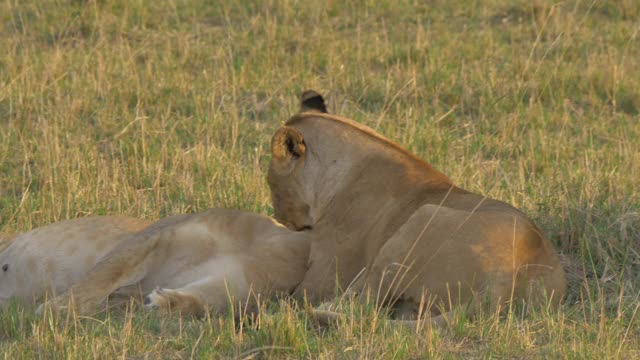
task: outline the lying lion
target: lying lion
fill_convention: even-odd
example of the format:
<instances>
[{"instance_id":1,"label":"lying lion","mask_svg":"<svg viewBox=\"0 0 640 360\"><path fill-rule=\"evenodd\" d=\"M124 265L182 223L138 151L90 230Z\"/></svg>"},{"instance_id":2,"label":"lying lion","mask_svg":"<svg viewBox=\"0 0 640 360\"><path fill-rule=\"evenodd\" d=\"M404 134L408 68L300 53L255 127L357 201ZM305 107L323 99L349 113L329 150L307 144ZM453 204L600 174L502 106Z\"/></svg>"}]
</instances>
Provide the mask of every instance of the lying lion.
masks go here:
<instances>
[{"instance_id":1,"label":"lying lion","mask_svg":"<svg viewBox=\"0 0 640 360\"><path fill-rule=\"evenodd\" d=\"M79 281L106 255L127 236L148 226L152 221L118 216L102 216L69 220L47 225L19 235L14 238L8 237L1 243L0 252L0 307L5 307L9 300L13 298L25 302L35 302L47 294L59 294L65 291L74 283Z\"/></svg>"},{"instance_id":2,"label":"lying lion","mask_svg":"<svg viewBox=\"0 0 640 360\"><path fill-rule=\"evenodd\" d=\"M414 155L369 128L351 120L327 114L322 96L310 91L303 94L302 111L275 132L272 138L272 156L268 176L276 219L291 228L299 230L312 228L309 268L297 290L313 303L334 298L336 285L354 292L368 291L380 304L396 304L402 318L417 319L419 314L437 316L461 304L472 312L485 301L497 307L521 299L535 304L546 299L557 305L566 292L565 274L552 245L525 214L508 204L469 192L456 186L444 175Z\"/></svg>"},{"instance_id":3,"label":"lying lion","mask_svg":"<svg viewBox=\"0 0 640 360\"><path fill-rule=\"evenodd\" d=\"M71 279L64 285L74 284L66 291L46 304L62 310L70 304L81 313L90 313L113 292L132 295L144 293L144 307L177 311L183 314L200 314L209 309L216 311L224 310L230 298L245 302L253 295L268 296L275 292L292 290L301 280L305 271L309 247L303 233L292 232L266 216L228 209L211 209L195 214L171 216L152 224L137 232L124 236L85 273L81 280ZM103 227L84 231L85 238L75 236L68 242L61 222L51 239L33 236L30 248L39 248L39 256L34 260L45 264L43 268L52 267L59 270L57 276L66 280L63 264L70 260L82 263L98 257L98 246L86 245L82 243L98 244L88 239L92 236L101 236L99 231L108 231ZM30 266L28 252L21 253L17 247L9 266L23 269ZM84 250L71 257L68 250L61 255L55 248L72 249L75 245ZM14 275L14 279L33 281L29 272ZM92 219L96 224L106 219L98 217ZM47 227L35 230L45 232ZM64 287L57 287L58 293Z\"/></svg>"}]
</instances>

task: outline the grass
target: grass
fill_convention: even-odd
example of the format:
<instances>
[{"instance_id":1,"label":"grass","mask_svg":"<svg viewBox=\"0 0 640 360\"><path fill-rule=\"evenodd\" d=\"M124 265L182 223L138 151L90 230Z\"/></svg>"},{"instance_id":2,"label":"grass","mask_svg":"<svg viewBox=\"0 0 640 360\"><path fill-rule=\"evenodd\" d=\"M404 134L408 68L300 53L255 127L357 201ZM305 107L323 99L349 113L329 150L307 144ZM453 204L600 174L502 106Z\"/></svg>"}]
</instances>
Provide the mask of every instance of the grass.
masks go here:
<instances>
[{"instance_id":1,"label":"grass","mask_svg":"<svg viewBox=\"0 0 640 360\"><path fill-rule=\"evenodd\" d=\"M461 317L445 328L425 330L418 334L386 325L370 308L345 304L352 316L334 328L317 331L303 311L287 301L266 303L256 322L237 325L231 316L196 320L125 310L102 313L95 318L35 316L31 307L16 304L0 315L0 349L7 358L344 358L640 358L640 114L640 84L639 3L632 0L604 1L397 1L375 0L346 2L246 1L31 1L1 0L0 5L0 232L17 232L64 219L90 215L121 214L155 219L171 214L196 211L211 207L231 207L272 214L265 176L270 135L297 110L297 95L309 87L326 94L330 110L369 125L434 165L464 188L512 203L527 212L566 257L570 278L570 294L559 311L533 310L528 313L484 314L472 322Z\"/></svg>"}]
</instances>

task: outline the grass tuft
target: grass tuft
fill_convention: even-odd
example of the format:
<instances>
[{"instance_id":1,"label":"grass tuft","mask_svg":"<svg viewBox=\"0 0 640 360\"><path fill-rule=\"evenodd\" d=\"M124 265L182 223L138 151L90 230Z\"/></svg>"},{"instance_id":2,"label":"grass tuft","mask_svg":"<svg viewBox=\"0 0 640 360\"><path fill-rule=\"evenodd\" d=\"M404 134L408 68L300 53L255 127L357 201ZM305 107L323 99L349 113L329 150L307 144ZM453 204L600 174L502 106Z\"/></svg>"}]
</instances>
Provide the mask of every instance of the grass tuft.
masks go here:
<instances>
[{"instance_id":1,"label":"grass tuft","mask_svg":"<svg viewBox=\"0 0 640 360\"><path fill-rule=\"evenodd\" d=\"M327 95L330 111L358 120L396 141L440 169L462 187L512 203L529 214L563 254L570 278L569 296L557 313L544 308L500 314L483 314L473 321L460 317L441 329L426 329L416 336L408 329L388 326L371 306L335 300L349 316L335 327L317 329L304 310L285 300L264 304L254 320L238 323L230 316L185 319L122 308L91 317L35 315L32 307L14 303L0 314L0 350L6 358L347 358L640 358L640 322L638 312L640 288L640 116L640 55L637 1L548 1L428 2L374 0L349 2L253 1L0 1L0 232L10 234L68 218L104 214L123 214L153 219L215 207L231 207L272 214L265 176L271 133L297 110L297 95L309 87Z\"/></svg>"}]
</instances>

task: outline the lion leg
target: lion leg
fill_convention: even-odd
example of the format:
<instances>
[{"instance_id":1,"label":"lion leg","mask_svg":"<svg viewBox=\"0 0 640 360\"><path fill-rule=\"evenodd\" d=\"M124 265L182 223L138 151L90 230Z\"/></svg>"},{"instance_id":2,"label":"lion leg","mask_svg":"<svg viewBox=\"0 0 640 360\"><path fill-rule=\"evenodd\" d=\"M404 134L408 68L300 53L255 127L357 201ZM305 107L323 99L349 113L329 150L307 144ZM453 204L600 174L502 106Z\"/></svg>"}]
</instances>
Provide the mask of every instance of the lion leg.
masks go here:
<instances>
[{"instance_id":1,"label":"lion leg","mask_svg":"<svg viewBox=\"0 0 640 360\"><path fill-rule=\"evenodd\" d=\"M223 310L229 304L230 295L223 278L209 277L204 279L194 282L184 287L174 289L158 288L153 291L144 297L144 307L148 309L154 309L170 312L174 311L184 315L200 316L210 307L215 311Z\"/></svg>"},{"instance_id":2,"label":"lion leg","mask_svg":"<svg viewBox=\"0 0 640 360\"><path fill-rule=\"evenodd\" d=\"M182 315L190 315L197 316L203 314L206 310L206 305L200 296L186 289L173 289L157 288L144 297L144 307L147 309L156 309L168 312L176 311Z\"/></svg>"},{"instance_id":3,"label":"lion leg","mask_svg":"<svg viewBox=\"0 0 640 360\"><path fill-rule=\"evenodd\" d=\"M328 326L332 324L336 324L346 319L346 315L341 313L336 312L327 310L311 309L309 312L310 317L316 321L319 325L323 327Z\"/></svg>"},{"instance_id":4,"label":"lion leg","mask_svg":"<svg viewBox=\"0 0 640 360\"><path fill-rule=\"evenodd\" d=\"M139 297L143 294L141 286L138 282L133 284L124 286L117 289L112 292L111 295L127 297Z\"/></svg>"},{"instance_id":5,"label":"lion leg","mask_svg":"<svg viewBox=\"0 0 640 360\"><path fill-rule=\"evenodd\" d=\"M157 247L160 240L158 236L135 236L116 247L97 264L82 281L74 285L65 293L40 306L36 312L41 313L44 306L51 306L55 309L61 310L65 309L71 304L80 313L88 313L94 310L96 306L104 300L117 289L137 283L145 277L152 265L154 258L153 254Z\"/></svg>"},{"instance_id":6,"label":"lion leg","mask_svg":"<svg viewBox=\"0 0 640 360\"><path fill-rule=\"evenodd\" d=\"M183 287L172 289L158 288L147 295L144 299L144 306L148 309L157 309L167 311L176 311L183 315L201 315L209 309L217 313L221 312L227 309L232 298L234 297L242 301L248 300L249 294L249 288L245 279L244 274L240 268L234 268L234 263L226 263L229 273L219 273L215 274L215 270L222 264L213 265L209 264L203 269L203 273L212 273L211 271L205 272L206 269L213 270L214 275L192 282ZM211 261L212 264L217 262Z\"/></svg>"}]
</instances>

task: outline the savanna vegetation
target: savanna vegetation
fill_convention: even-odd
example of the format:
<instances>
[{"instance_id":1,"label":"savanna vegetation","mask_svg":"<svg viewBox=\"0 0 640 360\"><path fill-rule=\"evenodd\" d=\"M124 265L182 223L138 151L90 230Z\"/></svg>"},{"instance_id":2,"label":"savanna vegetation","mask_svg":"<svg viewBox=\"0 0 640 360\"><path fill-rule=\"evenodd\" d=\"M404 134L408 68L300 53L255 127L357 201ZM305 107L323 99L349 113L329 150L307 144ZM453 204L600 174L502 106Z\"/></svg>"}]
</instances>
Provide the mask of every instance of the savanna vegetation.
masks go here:
<instances>
[{"instance_id":1,"label":"savanna vegetation","mask_svg":"<svg viewBox=\"0 0 640 360\"><path fill-rule=\"evenodd\" d=\"M301 306L286 300L266 302L254 321L235 321L241 306L233 314L195 319L144 312L136 304L86 317L53 314L35 315L33 306L15 303L0 313L0 351L6 359L57 358L398 358L517 358L640 359L640 42L640 2L631 0L505 1L294 1L116 0L112 1L2 0L0 4L0 232L19 232L64 219L93 215L121 214L152 219L214 207L231 207L272 214L265 176L271 133L297 110L297 97L307 87L320 91L328 99L330 111L364 123L417 154L469 190L512 203L531 216L564 256L571 288L565 302L558 311L545 308L480 315L472 321L461 315L443 327L414 331L387 324L373 307L341 303L349 319L330 328L318 329Z\"/></svg>"}]
</instances>

